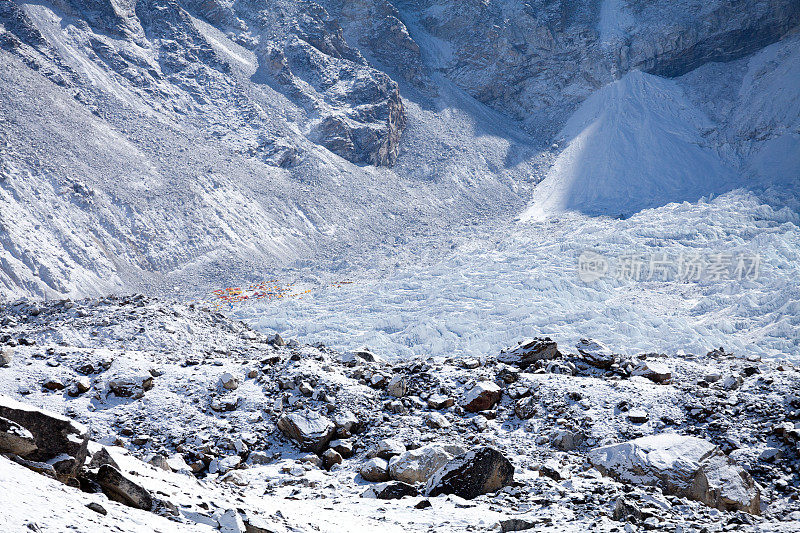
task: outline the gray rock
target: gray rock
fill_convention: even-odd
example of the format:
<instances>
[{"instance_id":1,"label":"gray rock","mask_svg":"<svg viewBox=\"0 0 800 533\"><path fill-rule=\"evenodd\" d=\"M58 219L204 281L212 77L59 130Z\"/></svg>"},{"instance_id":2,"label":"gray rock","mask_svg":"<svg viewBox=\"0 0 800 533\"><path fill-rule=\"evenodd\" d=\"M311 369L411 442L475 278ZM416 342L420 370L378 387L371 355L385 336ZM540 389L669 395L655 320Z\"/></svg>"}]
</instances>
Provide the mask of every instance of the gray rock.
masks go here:
<instances>
[{"instance_id":1,"label":"gray rock","mask_svg":"<svg viewBox=\"0 0 800 533\"><path fill-rule=\"evenodd\" d=\"M390 481L371 486L362 496L363 497L382 499L388 500L393 499L400 499L406 496L419 496L419 491L412 485L398 481Z\"/></svg>"},{"instance_id":2,"label":"gray rock","mask_svg":"<svg viewBox=\"0 0 800 533\"><path fill-rule=\"evenodd\" d=\"M239 384L239 379L231 373L226 372L220 376L218 382L221 387L226 390L234 390L238 388Z\"/></svg>"},{"instance_id":3,"label":"gray rock","mask_svg":"<svg viewBox=\"0 0 800 533\"><path fill-rule=\"evenodd\" d=\"M375 456L374 458L370 459L363 464L360 470L361 475L366 481L377 482L382 482L390 480L388 467L390 466L386 460Z\"/></svg>"},{"instance_id":4,"label":"gray rock","mask_svg":"<svg viewBox=\"0 0 800 533\"><path fill-rule=\"evenodd\" d=\"M108 386L109 390L119 397L137 399L143 397L144 393L152 388L154 384L154 379L148 372L147 374L126 376L119 376L111 378L108 382Z\"/></svg>"},{"instance_id":5,"label":"gray rock","mask_svg":"<svg viewBox=\"0 0 800 533\"><path fill-rule=\"evenodd\" d=\"M324 451L322 455L322 459L324 468L329 469L334 465L342 463L343 457L336 450L328 448L330 449Z\"/></svg>"},{"instance_id":6,"label":"gray rock","mask_svg":"<svg viewBox=\"0 0 800 533\"><path fill-rule=\"evenodd\" d=\"M585 361L589 364L602 369L608 369L616 361L616 357L610 349L601 343L588 339L581 339L576 348Z\"/></svg>"},{"instance_id":7,"label":"gray rock","mask_svg":"<svg viewBox=\"0 0 800 533\"><path fill-rule=\"evenodd\" d=\"M24 404L6 396L0 395L0 417L7 419L25 428L33 437L38 450L29 454L27 458L33 461L45 462L64 455L71 457L74 461L68 462L61 461L56 471L59 479L63 481L76 477L79 467L83 465L87 455L88 431L86 427L63 416L43 410Z\"/></svg>"},{"instance_id":8,"label":"gray rock","mask_svg":"<svg viewBox=\"0 0 800 533\"><path fill-rule=\"evenodd\" d=\"M408 385L407 381L404 376L394 375L389 381L386 387L387 393L395 397L400 398L404 397L408 391Z\"/></svg>"},{"instance_id":9,"label":"gray rock","mask_svg":"<svg viewBox=\"0 0 800 533\"><path fill-rule=\"evenodd\" d=\"M0 367L6 367L10 365L13 359L14 352L12 347L4 346L6 347L0 347Z\"/></svg>"},{"instance_id":10,"label":"gray rock","mask_svg":"<svg viewBox=\"0 0 800 533\"><path fill-rule=\"evenodd\" d=\"M632 373L633 375L645 377L656 383L664 383L670 381L672 378L672 373L669 367L663 363L656 361L646 360L640 362L634 369Z\"/></svg>"},{"instance_id":11,"label":"gray rock","mask_svg":"<svg viewBox=\"0 0 800 533\"><path fill-rule=\"evenodd\" d=\"M383 439L377 443L367 454L371 457L380 457L387 460L394 456L399 455L405 452L406 448L404 444L398 440L394 439Z\"/></svg>"},{"instance_id":12,"label":"gray rock","mask_svg":"<svg viewBox=\"0 0 800 533\"><path fill-rule=\"evenodd\" d=\"M583 443L585 439L585 435L579 431L574 431L566 429L562 429L553 431L550 436L550 442L552 446L563 451L571 451L575 449Z\"/></svg>"},{"instance_id":13,"label":"gray rock","mask_svg":"<svg viewBox=\"0 0 800 533\"><path fill-rule=\"evenodd\" d=\"M389 463L389 473L392 479L412 484L426 482L435 472L446 464L452 459L453 455L449 453L440 445L433 444L407 451L391 459Z\"/></svg>"},{"instance_id":14,"label":"gray rock","mask_svg":"<svg viewBox=\"0 0 800 533\"><path fill-rule=\"evenodd\" d=\"M118 469L108 464L103 464L98 470L96 478L97 483L102 487L103 491L110 499L131 507L149 511L153 505L153 499L149 492L138 484L124 476Z\"/></svg>"},{"instance_id":15,"label":"gray rock","mask_svg":"<svg viewBox=\"0 0 800 533\"><path fill-rule=\"evenodd\" d=\"M313 411L305 411L307 412L286 414L280 417L277 424L278 428L288 437L296 442L302 451L309 451L319 454L324 450L332 438L336 428L335 424L325 417Z\"/></svg>"},{"instance_id":16,"label":"gray rock","mask_svg":"<svg viewBox=\"0 0 800 533\"><path fill-rule=\"evenodd\" d=\"M557 344L548 337L542 338L538 337L520 342L517 346L502 351L498 356L498 360L503 363L514 365L524 369L538 361L555 359L561 355L557 348Z\"/></svg>"},{"instance_id":17,"label":"gray rock","mask_svg":"<svg viewBox=\"0 0 800 533\"><path fill-rule=\"evenodd\" d=\"M513 482L514 467L502 453L492 447L481 447L454 458L436 472L428 481L425 488L425 494L429 496L435 496L443 494L454 494L466 499L471 499L483 494L494 492Z\"/></svg>"},{"instance_id":18,"label":"gray rock","mask_svg":"<svg viewBox=\"0 0 800 533\"><path fill-rule=\"evenodd\" d=\"M453 398L439 394L434 394L429 397L427 401L428 408L439 410L448 408L454 405L455 401Z\"/></svg>"},{"instance_id":19,"label":"gray rock","mask_svg":"<svg viewBox=\"0 0 800 533\"><path fill-rule=\"evenodd\" d=\"M22 426L10 420L0 417L0 453L11 453L24 457L35 452L38 448L32 434Z\"/></svg>"},{"instance_id":20,"label":"gray rock","mask_svg":"<svg viewBox=\"0 0 800 533\"><path fill-rule=\"evenodd\" d=\"M638 484L658 486L667 493L700 501L711 507L723 510L740 510L755 514L760 513L760 493L751 476L714 445L699 438L668 433L663 433L591 450L588 456L590 462L602 472L623 481Z\"/></svg>"},{"instance_id":21,"label":"gray rock","mask_svg":"<svg viewBox=\"0 0 800 533\"><path fill-rule=\"evenodd\" d=\"M98 503L94 502L91 502L86 505L86 507L95 512L102 515L107 515L107 511L103 506Z\"/></svg>"}]
</instances>

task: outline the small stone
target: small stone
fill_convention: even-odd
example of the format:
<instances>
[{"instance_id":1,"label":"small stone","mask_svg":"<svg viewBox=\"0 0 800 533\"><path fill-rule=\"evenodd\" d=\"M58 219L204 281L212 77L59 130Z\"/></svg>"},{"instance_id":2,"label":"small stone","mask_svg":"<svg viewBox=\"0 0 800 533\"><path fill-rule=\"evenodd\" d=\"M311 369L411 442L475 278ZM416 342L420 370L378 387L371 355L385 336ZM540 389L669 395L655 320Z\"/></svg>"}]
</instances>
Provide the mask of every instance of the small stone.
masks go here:
<instances>
[{"instance_id":1,"label":"small stone","mask_svg":"<svg viewBox=\"0 0 800 533\"><path fill-rule=\"evenodd\" d=\"M407 394L408 390L408 384L406 380L403 376L395 375L389 381L386 388L387 392L391 395L398 398L402 398Z\"/></svg>"},{"instance_id":2,"label":"small stone","mask_svg":"<svg viewBox=\"0 0 800 533\"><path fill-rule=\"evenodd\" d=\"M387 460L396 455L400 455L406 451L405 445L401 442L395 439L382 439L369 453L370 458L376 456Z\"/></svg>"},{"instance_id":3,"label":"small stone","mask_svg":"<svg viewBox=\"0 0 800 533\"><path fill-rule=\"evenodd\" d=\"M455 404L455 400L453 398L438 394L434 394L427 399L427 404L430 409L442 410L451 407Z\"/></svg>"},{"instance_id":4,"label":"small stone","mask_svg":"<svg viewBox=\"0 0 800 533\"><path fill-rule=\"evenodd\" d=\"M239 380L232 374L226 372L220 376L219 381L221 387L227 390L234 390L238 388L239 384Z\"/></svg>"},{"instance_id":5,"label":"small stone","mask_svg":"<svg viewBox=\"0 0 800 533\"><path fill-rule=\"evenodd\" d=\"M603 369L608 369L615 362L616 358L612 351L607 347L601 343L588 339L581 339L576 348L580 354L588 364Z\"/></svg>"},{"instance_id":6,"label":"small stone","mask_svg":"<svg viewBox=\"0 0 800 533\"><path fill-rule=\"evenodd\" d=\"M476 359L472 358L467 358L469 359L464 359L461 364L463 368L468 369L475 369L480 367L480 363L481 362Z\"/></svg>"},{"instance_id":7,"label":"small stone","mask_svg":"<svg viewBox=\"0 0 800 533\"><path fill-rule=\"evenodd\" d=\"M655 361L646 360L639 363L634 369L632 373L633 375L645 377L656 383L664 383L670 381L672 378L672 373L668 366L662 363Z\"/></svg>"},{"instance_id":8,"label":"small stone","mask_svg":"<svg viewBox=\"0 0 800 533\"><path fill-rule=\"evenodd\" d=\"M649 419L649 415L645 411L637 409L633 409L627 412L627 417L631 422L636 423L646 423Z\"/></svg>"},{"instance_id":9,"label":"small stone","mask_svg":"<svg viewBox=\"0 0 800 533\"><path fill-rule=\"evenodd\" d=\"M333 422L321 415L313 411L308 411L304 413L294 413L281 416L277 423L278 428L288 437L298 443L302 451L310 451L316 453L321 453L333 437L336 427Z\"/></svg>"},{"instance_id":10,"label":"small stone","mask_svg":"<svg viewBox=\"0 0 800 533\"><path fill-rule=\"evenodd\" d=\"M415 487L407 483L396 481L386 482L370 487L362 496L363 497L383 499L400 499L406 496L417 496L419 493Z\"/></svg>"},{"instance_id":11,"label":"small stone","mask_svg":"<svg viewBox=\"0 0 800 533\"><path fill-rule=\"evenodd\" d=\"M440 429L450 427L451 425L450 421L446 417L440 413L435 412L429 414L426 420L427 425L432 428L436 429Z\"/></svg>"},{"instance_id":12,"label":"small stone","mask_svg":"<svg viewBox=\"0 0 800 533\"><path fill-rule=\"evenodd\" d=\"M56 377L47 377L43 383L43 388L53 391L60 390L64 390L65 386L63 382L60 378Z\"/></svg>"},{"instance_id":13,"label":"small stone","mask_svg":"<svg viewBox=\"0 0 800 533\"><path fill-rule=\"evenodd\" d=\"M107 511L103 506L98 503L94 502L91 502L87 504L86 503L86 507L93 511L105 516L106 514L107 516Z\"/></svg>"},{"instance_id":14,"label":"small stone","mask_svg":"<svg viewBox=\"0 0 800 533\"><path fill-rule=\"evenodd\" d=\"M343 459L341 455L336 451L330 448L322 454L323 465L326 469L330 469L334 465L342 463Z\"/></svg>"},{"instance_id":15,"label":"small stone","mask_svg":"<svg viewBox=\"0 0 800 533\"><path fill-rule=\"evenodd\" d=\"M10 365L13 359L14 352L12 348L7 346L5 347L0 347L0 367L6 367Z\"/></svg>"}]
</instances>

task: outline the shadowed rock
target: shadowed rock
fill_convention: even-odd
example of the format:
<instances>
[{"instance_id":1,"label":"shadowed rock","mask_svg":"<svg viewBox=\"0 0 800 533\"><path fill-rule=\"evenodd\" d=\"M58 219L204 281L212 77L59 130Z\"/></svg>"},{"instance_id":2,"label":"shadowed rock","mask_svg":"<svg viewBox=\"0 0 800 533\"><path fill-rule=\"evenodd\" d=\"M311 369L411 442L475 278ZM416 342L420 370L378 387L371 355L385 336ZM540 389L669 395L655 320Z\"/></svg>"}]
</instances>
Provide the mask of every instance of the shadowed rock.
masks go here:
<instances>
[{"instance_id":1,"label":"shadowed rock","mask_svg":"<svg viewBox=\"0 0 800 533\"><path fill-rule=\"evenodd\" d=\"M466 499L471 499L483 494L494 492L513 482L514 467L502 453L492 447L482 447L470 451L453 459L434 474L425 487L425 494L429 496L435 496L443 494L454 494Z\"/></svg>"}]
</instances>

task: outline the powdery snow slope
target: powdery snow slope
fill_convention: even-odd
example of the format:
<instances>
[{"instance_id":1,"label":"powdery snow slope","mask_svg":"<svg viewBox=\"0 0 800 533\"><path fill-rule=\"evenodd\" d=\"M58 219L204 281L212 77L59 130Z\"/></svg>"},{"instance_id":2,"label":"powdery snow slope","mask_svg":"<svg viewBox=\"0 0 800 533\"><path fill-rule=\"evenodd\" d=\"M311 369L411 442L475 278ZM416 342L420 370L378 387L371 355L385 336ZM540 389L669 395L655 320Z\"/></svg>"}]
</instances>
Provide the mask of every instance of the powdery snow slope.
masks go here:
<instances>
[{"instance_id":1,"label":"powdery snow slope","mask_svg":"<svg viewBox=\"0 0 800 533\"><path fill-rule=\"evenodd\" d=\"M531 204L522 216L523 220L541 220L550 215L572 210L592 215L628 215L639 210L671 202L694 201L706 194L723 192L731 186L734 172L703 137L703 133L711 128L712 124L702 111L692 104L676 82L640 72L633 72L592 95L569 120L560 134L568 143L543 181L534 191Z\"/></svg>"}]
</instances>

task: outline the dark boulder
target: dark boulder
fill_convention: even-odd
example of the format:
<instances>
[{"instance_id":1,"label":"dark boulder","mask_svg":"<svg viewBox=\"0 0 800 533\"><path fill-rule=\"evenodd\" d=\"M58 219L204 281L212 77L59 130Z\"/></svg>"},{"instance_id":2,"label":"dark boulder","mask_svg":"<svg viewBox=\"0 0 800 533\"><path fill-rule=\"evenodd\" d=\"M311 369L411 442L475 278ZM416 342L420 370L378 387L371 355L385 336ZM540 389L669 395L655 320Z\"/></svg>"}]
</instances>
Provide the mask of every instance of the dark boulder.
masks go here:
<instances>
[{"instance_id":1,"label":"dark boulder","mask_svg":"<svg viewBox=\"0 0 800 533\"><path fill-rule=\"evenodd\" d=\"M483 494L494 492L513 482L514 467L502 453L492 447L482 447L470 451L451 460L434 474L427 483L425 490L427 496L437 496L443 494L454 494L466 499L471 499Z\"/></svg>"}]
</instances>

